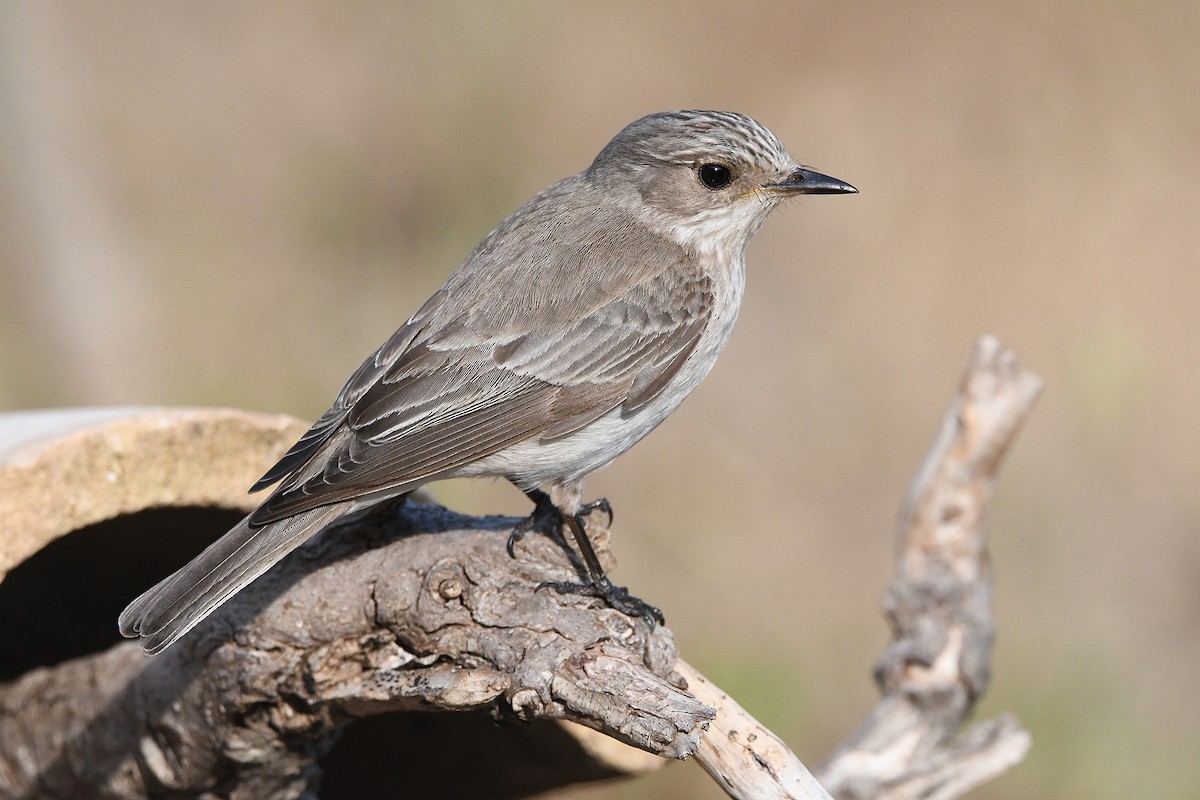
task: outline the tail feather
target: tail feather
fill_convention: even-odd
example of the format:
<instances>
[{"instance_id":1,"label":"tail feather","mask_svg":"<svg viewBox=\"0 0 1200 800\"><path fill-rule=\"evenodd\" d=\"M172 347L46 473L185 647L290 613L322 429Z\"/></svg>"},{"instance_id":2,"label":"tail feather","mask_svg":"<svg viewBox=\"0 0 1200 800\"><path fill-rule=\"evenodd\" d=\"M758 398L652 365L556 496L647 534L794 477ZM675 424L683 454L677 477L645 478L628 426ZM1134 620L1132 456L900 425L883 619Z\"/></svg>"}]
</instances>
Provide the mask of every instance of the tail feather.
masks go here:
<instances>
[{"instance_id":1,"label":"tail feather","mask_svg":"<svg viewBox=\"0 0 1200 800\"><path fill-rule=\"evenodd\" d=\"M249 515L185 566L138 597L120 615L118 623L120 632L127 637L142 639L142 647L149 654L160 652L185 634L240 590L349 509L353 502L341 502L313 509L257 528L250 528Z\"/></svg>"}]
</instances>

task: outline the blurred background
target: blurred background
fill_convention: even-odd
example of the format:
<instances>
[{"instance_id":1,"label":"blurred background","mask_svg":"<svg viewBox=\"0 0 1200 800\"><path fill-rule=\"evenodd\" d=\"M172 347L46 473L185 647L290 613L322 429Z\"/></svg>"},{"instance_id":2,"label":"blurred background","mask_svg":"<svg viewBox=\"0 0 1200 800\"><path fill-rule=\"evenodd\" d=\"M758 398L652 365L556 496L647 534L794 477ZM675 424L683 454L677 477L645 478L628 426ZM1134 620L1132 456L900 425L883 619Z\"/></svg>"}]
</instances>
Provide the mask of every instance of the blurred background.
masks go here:
<instances>
[{"instance_id":1,"label":"blurred background","mask_svg":"<svg viewBox=\"0 0 1200 800\"><path fill-rule=\"evenodd\" d=\"M999 628L993 686L981 713L1015 712L1035 737L1029 760L972 796L983 798L1193 798L1200 783L1200 372L1195 363L1200 327L1200 4L1183 2L822 3L818 2L666 3L20 3L0 3L0 409L106 404L218 405L317 417L355 367L434 290L483 235L540 188L579 169L625 124L652 110L694 107L744 111L769 126L803 162L858 185L860 196L807 198L778 210L750 247L747 295L738 330L713 375L656 434L588 482L587 494L612 499L618 580L664 608L683 653L813 763L856 726L877 698L868 674L888 637L878 607L890 574L894 515L979 334L994 333L1047 381L1047 391L1003 470L991 519ZM723 796L695 765L676 765L644 780L565 791L562 798L715 798ZM462 481L434 487L441 500L461 510L526 514L528 503L507 484Z\"/></svg>"}]
</instances>

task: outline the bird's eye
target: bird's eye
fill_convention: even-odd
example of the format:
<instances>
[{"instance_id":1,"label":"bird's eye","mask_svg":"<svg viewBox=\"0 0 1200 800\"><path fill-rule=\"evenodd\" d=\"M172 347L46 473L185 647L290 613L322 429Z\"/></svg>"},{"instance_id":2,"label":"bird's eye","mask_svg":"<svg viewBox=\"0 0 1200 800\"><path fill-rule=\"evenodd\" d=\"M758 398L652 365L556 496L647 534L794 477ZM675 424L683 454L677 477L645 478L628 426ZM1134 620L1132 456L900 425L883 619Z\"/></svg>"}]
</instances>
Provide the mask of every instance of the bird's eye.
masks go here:
<instances>
[{"instance_id":1,"label":"bird's eye","mask_svg":"<svg viewBox=\"0 0 1200 800\"><path fill-rule=\"evenodd\" d=\"M699 171L699 177L702 183L707 187L714 190L721 189L729 185L732 181L733 177L730 170L726 167L720 164L712 163L707 163L700 166Z\"/></svg>"}]
</instances>

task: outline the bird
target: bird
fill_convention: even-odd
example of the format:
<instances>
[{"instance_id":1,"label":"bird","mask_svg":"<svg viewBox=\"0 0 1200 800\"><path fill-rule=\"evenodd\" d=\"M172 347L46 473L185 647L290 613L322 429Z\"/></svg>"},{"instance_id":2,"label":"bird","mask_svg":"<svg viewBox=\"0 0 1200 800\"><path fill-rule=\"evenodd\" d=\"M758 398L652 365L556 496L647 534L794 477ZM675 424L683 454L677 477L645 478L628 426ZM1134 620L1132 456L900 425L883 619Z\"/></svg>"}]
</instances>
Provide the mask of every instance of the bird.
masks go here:
<instances>
[{"instance_id":1,"label":"bird","mask_svg":"<svg viewBox=\"0 0 1200 800\"><path fill-rule=\"evenodd\" d=\"M170 645L293 550L330 524L441 479L486 476L508 478L534 502L534 512L513 530L508 550L529 530L546 531L564 543L569 529L586 564L587 582L553 584L554 589L595 595L624 612L662 622L661 612L608 581L586 535L585 516L598 509L613 514L606 500L581 505L581 480L618 457L657 427L708 374L731 334L743 298L746 246L775 207L798 195L856 193L856 187L795 162L776 135L752 118L733 112L681 110L652 113L629 124L607 143L587 168L542 190L487 235L430 298L353 373L329 408L249 491L275 487L257 508L189 563L135 599L119 617L118 629L152 655Z\"/></svg>"}]
</instances>

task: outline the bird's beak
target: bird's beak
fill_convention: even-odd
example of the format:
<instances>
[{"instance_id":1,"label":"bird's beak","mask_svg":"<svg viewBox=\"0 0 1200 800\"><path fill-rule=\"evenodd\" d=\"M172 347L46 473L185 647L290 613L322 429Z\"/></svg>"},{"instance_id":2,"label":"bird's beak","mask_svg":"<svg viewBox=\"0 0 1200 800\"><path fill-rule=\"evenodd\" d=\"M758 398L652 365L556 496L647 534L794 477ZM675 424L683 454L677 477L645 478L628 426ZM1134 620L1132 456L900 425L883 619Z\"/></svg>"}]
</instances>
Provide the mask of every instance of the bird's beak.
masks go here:
<instances>
[{"instance_id":1,"label":"bird's beak","mask_svg":"<svg viewBox=\"0 0 1200 800\"><path fill-rule=\"evenodd\" d=\"M781 182L765 186L767 190L784 194L832 194L857 193L857 189L848 183L803 167L797 167Z\"/></svg>"}]
</instances>

